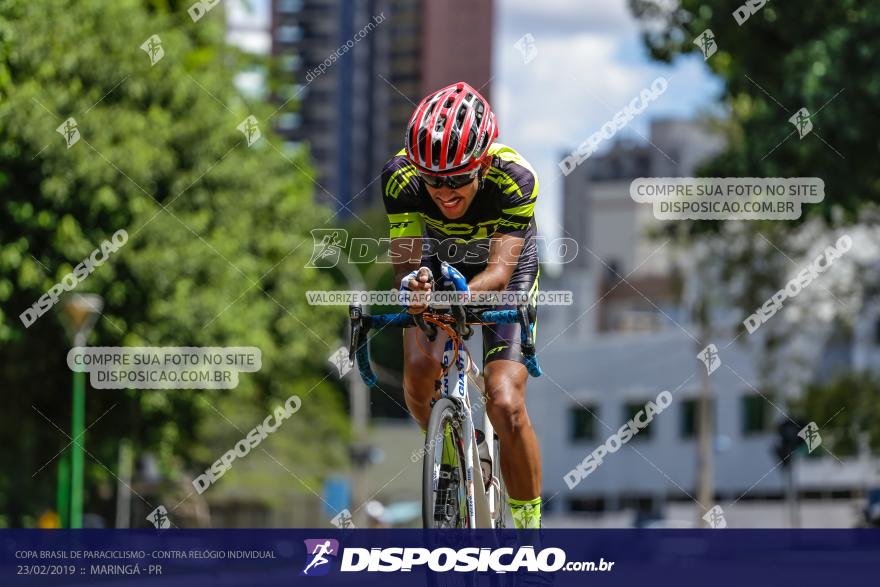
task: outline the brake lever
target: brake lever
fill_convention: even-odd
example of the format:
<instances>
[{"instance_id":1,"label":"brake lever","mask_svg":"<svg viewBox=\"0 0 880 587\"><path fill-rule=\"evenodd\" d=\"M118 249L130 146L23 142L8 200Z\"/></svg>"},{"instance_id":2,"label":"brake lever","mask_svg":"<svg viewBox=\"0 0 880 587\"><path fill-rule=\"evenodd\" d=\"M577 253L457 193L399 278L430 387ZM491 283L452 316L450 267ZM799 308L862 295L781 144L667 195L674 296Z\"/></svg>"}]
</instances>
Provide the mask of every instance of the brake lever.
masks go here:
<instances>
[{"instance_id":1,"label":"brake lever","mask_svg":"<svg viewBox=\"0 0 880 587\"><path fill-rule=\"evenodd\" d=\"M526 305L519 305L517 308L517 312L520 324L523 331L522 345L524 354L534 354L535 350L534 343L534 339L531 327L531 323L528 306Z\"/></svg>"},{"instance_id":2,"label":"brake lever","mask_svg":"<svg viewBox=\"0 0 880 587\"><path fill-rule=\"evenodd\" d=\"M354 360L355 355L360 345L361 332L363 331L363 318L362 309L359 304L349 304L349 314L351 326L351 336L349 350L349 356L350 360Z\"/></svg>"},{"instance_id":3,"label":"brake lever","mask_svg":"<svg viewBox=\"0 0 880 587\"><path fill-rule=\"evenodd\" d=\"M413 318L418 327L424 332L429 341L433 342L436 338L437 333L437 329L435 325L427 323L424 318L421 314L414 314Z\"/></svg>"},{"instance_id":4,"label":"brake lever","mask_svg":"<svg viewBox=\"0 0 880 587\"><path fill-rule=\"evenodd\" d=\"M455 320L455 330L463 339L467 340L473 334L473 330L466 322L466 314L463 306L455 304L452 304L450 308Z\"/></svg>"}]
</instances>

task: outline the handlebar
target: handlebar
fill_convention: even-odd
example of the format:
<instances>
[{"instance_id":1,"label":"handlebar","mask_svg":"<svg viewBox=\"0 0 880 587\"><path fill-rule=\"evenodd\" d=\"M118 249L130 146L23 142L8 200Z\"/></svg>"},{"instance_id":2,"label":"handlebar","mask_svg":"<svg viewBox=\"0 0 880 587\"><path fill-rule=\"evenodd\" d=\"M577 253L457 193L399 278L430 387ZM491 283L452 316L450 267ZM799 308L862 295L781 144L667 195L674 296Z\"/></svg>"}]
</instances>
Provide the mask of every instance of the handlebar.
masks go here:
<instances>
[{"instance_id":1,"label":"handlebar","mask_svg":"<svg viewBox=\"0 0 880 587\"><path fill-rule=\"evenodd\" d=\"M349 310L351 329L351 339L348 356L355 358L362 379L370 388L376 384L377 378L371 367L369 353L369 330L374 327L382 328L388 326L404 328L415 326L422 328L422 324L433 328L433 325L425 323L423 317L405 312L371 315L363 314L360 304L351 304ZM532 330L533 318L527 306L518 306L517 309L503 310L487 310L472 313L472 316L482 322L501 324L519 323L521 327L521 343L525 365L531 377L539 377L542 373L537 361ZM463 317L465 313L463 306L452 306L459 308ZM459 318L453 314L458 325ZM471 327L464 323L469 331Z\"/></svg>"}]
</instances>

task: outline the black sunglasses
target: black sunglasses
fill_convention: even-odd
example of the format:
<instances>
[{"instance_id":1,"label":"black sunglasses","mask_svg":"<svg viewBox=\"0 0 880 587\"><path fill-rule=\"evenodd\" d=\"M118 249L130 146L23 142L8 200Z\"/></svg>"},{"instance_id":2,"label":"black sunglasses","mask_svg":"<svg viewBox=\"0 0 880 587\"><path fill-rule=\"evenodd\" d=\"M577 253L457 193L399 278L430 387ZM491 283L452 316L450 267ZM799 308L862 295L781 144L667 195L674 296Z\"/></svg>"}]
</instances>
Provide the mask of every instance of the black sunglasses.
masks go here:
<instances>
[{"instance_id":1,"label":"black sunglasses","mask_svg":"<svg viewBox=\"0 0 880 587\"><path fill-rule=\"evenodd\" d=\"M441 176L424 173L420 171L418 173L419 177L430 187L436 189L442 188L445 185L453 189L462 187L473 181L477 176L479 172L479 167L471 172L447 176Z\"/></svg>"}]
</instances>

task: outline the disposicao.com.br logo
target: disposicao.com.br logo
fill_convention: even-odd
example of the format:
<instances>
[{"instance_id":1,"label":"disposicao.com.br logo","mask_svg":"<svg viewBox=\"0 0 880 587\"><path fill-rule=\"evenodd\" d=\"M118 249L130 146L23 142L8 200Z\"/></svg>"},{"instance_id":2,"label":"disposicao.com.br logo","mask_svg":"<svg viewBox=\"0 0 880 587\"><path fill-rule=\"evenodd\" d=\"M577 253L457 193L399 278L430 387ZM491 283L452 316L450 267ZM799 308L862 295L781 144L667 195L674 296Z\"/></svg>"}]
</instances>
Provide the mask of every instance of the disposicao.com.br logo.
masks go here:
<instances>
[{"instance_id":1,"label":"disposicao.com.br logo","mask_svg":"<svg viewBox=\"0 0 880 587\"><path fill-rule=\"evenodd\" d=\"M444 547L431 549L418 547L359 548L355 547L343 548L339 572L411 572L414 567L424 567L433 572L486 572L505 573L523 571L535 572L576 571L610 571L614 563L603 559L599 562L566 562L566 552L560 548L549 547L537 550L532 546L523 546L516 548L506 547L496 548L476 547L452 548ZM306 576L326 575L331 570L331 557L336 558L340 553L339 541L329 539L306 539L307 560L301 575Z\"/></svg>"}]
</instances>

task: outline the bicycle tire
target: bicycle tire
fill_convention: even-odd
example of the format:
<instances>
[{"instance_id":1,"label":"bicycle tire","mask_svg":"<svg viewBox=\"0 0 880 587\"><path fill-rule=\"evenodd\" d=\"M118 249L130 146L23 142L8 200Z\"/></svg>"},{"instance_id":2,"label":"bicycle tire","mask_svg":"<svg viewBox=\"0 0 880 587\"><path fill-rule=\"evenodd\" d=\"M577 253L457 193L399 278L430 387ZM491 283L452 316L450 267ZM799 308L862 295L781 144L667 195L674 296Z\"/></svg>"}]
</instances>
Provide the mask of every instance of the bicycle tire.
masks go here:
<instances>
[{"instance_id":1,"label":"bicycle tire","mask_svg":"<svg viewBox=\"0 0 880 587\"><path fill-rule=\"evenodd\" d=\"M447 527L466 528L468 524L465 502L465 515L461 517L462 507L461 498L466 496L466 478L461 438L461 423L457 415L459 408L452 399L444 397L437 401L432 408L426 435L423 463L422 504L423 528L443 528ZM444 445L445 428L448 423L451 427L453 445L456 449L458 479L457 498L458 522L452 526L439 525L435 519L436 486L435 479L439 473Z\"/></svg>"}]
</instances>

